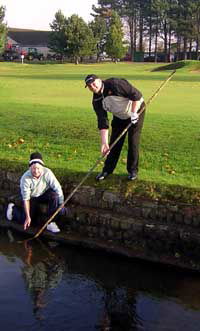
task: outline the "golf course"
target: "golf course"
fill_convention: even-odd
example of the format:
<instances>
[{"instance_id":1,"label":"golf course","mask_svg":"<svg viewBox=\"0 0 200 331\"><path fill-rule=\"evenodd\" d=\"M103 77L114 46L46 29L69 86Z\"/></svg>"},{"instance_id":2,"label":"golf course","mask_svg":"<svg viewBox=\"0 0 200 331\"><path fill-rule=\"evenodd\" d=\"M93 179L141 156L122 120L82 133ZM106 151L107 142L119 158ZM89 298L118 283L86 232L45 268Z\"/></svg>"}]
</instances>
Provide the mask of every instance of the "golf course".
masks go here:
<instances>
[{"instance_id":1,"label":"golf course","mask_svg":"<svg viewBox=\"0 0 200 331\"><path fill-rule=\"evenodd\" d=\"M100 156L100 137L95 113L92 108L92 93L85 87L84 79L87 74L93 73L104 79L111 77L125 78L142 92L147 102L162 83L176 69L175 73L172 78L159 92L150 103L147 109L141 139L139 177L134 183L128 183L126 168L127 146L126 142L114 174L102 183L95 183L95 176L102 168L103 160L87 180L88 185L100 186L115 190L135 191L136 194L147 194L154 198L159 198L163 195L198 203L200 199L200 117L199 102L200 80L200 61L182 61L174 64L154 63L133 63L127 62L91 64L28 64L0 62L0 168L12 171L23 172L27 167L30 152L37 151L42 153L46 166L53 169L58 178L66 178L71 182L78 183L89 170Z\"/></svg>"}]
</instances>

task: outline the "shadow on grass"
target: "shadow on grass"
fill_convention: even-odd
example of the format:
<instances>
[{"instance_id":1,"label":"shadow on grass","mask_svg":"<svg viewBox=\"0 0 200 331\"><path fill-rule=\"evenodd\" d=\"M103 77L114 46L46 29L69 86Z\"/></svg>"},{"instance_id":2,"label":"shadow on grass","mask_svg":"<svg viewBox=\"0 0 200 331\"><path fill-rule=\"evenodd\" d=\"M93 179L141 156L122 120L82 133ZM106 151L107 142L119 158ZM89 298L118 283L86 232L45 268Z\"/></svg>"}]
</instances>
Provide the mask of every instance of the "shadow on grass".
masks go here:
<instances>
[{"instance_id":1,"label":"shadow on grass","mask_svg":"<svg viewBox=\"0 0 200 331\"><path fill-rule=\"evenodd\" d=\"M162 66L152 69L152 72L160 71L171 70L176 70L182 68L186 66L184 61L181 61L173 63L166 65Z\"/></svg>"},{"instance_id":2,"label":"shadow on grass","mask_svg":"<svg viewBox=\"0 0 200 331\"><path fill-rule=\"evenodd\" d=\"M65 74L57 74L53 75L48 74L40 75L36 74L30 75L20 75L0 74L0 77L4 77L18 79L38 80L67 80L71 81L71 80L75 81L78 80L83 80L85 77L84 73L82 76L80 74L76 75L77 74L72 75L68 75L67 73Z\"/></svg>"},{"instance_id":3,"label":"shadow on grass","mask_svg":"<svg viewBox=\"0 0 200 331\"><path fill-rule=\"evenodd\" d=\"M20 80L22 79L25 80L25 79L30 80L53 80L58 81L56 80L69 81L78 81L83 82L83 88L84 86L84 81L86 73L81 75L79 74L68 75L66 72L66 74L44 75L39 75L35 74L31 75L10 75L0 74L0 77L12 78ZM117 75L114 77L123 78L124 78L128 80L137 81L153 81L151 80L159 81L163 81L163 80L168 77L161 74L157 74L149 72L149 74L148 75L140 74L126 75L128 74L121 75ZM182 81L189 82L200 81L200 75L198 76L191 75L187 74L179 76L175 74L171 81ZM101 79L105 79L109 78L114 75L106 75L102 74ZM154 70L154 72L157 71L163 71L166 69L162 69L158 70ZM174 69L169 69L172 70Z\"/></svg>"},{"instance_id":4,"label":"shadow on grass","mask_svg":"<svg viewBox=\"0 0 200 331\"><path fill-rule=\"evenodd\" d=\"M156 68L152 69L152 72L161 71L172 70L176 70L184 68L189 71L194 70L200 70L200 62L196 60L181 60L183 61L179 61L165 65L160 66Z\"/></svg>"}]
</instances>

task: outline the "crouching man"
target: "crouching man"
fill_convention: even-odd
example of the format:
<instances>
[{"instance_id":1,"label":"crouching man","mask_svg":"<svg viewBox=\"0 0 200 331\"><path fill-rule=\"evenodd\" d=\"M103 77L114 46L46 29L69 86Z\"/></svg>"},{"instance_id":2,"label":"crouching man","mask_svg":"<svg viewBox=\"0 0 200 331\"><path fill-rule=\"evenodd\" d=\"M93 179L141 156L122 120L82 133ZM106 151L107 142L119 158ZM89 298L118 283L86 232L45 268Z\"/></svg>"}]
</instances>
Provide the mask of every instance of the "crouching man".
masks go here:
<instances>
[{"instance_id":1,"label":"crouching man","mask_svg":"<svg viewBox=\"0 0 200 331\"><path fill-rule=\"evenodd\" d=\"M13 203L9 203L6 214L7 219L16 221L16 222L24 224L24 230L28 229L32 223L34 224L37 214L38 208L40 203L46 203L48 207L48 217L52 216L52 215L59 207L64 201L64 197L62 189L60 184L55 176L51 170L45 167L41 154L37 152L30 154L29 169L23 175L20 180L20 187L21 195L23 202L23 208L18 207ZM55 233L61 231L55 222L51 222L51 223L47 225L47 230ZM60 214L64 216L67 212L67 208L62 208Z\"/></svg>"}]
</instances>

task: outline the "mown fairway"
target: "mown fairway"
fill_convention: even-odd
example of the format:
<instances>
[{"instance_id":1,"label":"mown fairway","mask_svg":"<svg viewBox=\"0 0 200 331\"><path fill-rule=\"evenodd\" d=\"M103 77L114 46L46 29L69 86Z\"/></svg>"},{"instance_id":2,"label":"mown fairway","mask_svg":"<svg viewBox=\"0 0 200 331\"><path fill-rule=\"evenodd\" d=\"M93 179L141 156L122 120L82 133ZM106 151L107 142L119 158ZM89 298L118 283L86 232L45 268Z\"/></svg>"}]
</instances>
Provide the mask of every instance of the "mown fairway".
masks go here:
<instances>
[{"instance_id":1,"label":"mown fairway","mask_svg":"<svg viewBox=\"0 0 200 331\"><path fill-rule=\"evenodd\" d=\"M132 63L75 65L71 64L28 64L0 63L0 157L1 167L20 167L25 170L30 152L37 150L42 153L47 166L55 169L56 174L70 176L74 181L79 180L90 168L99 156L100 143L96 120L96 116L91 106L91 92L84 88L84 76L92 72L103 78L114 76L123 77L127 79L142 91L146 100L150 97L171 72L167 70L163 71L151 72L159 65L153 64ZM194 188L199 188L200 182L200 112L199 107L200 71L191 71L183 68L178 70L172 79L152 102L147 111L141 142L140 165L139 179L143 182L152 182L166 185L171 184ZM121 176L112 176L111 182L126 181L126 158L127 146L125 145L115 173ZM101 170L101 164L96 171Z\"/></svg>"}]
</instances>

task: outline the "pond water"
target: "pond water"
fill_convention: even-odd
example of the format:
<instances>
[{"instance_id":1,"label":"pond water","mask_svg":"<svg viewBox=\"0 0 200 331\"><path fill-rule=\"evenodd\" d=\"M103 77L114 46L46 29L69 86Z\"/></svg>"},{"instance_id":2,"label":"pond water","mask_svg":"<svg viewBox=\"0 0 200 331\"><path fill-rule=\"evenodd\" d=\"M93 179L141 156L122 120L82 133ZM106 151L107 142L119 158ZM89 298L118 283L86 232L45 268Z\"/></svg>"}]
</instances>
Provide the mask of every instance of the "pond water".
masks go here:
<instances>
[{"instance_id":1,"label":"pond water","mask_svg":"<svg viewBox=\"0 0 200 331\"><path fill-rule=\"evenodd\" d=\"M0 326L2 331L48 330L55 331L91 331L95 330L110 331L123 331L136 330L155 331L159 330L166 331L200 331L200 275L177 271L164 267L131 259L120 258L116 256L106 256L99 252L90 251L82 248L75 248L46 241L33 241L28 244L16 242L20 239L19 234L8 230L0 230L0 276L1 292L0 301Z\"/></svg>"}]
</instances>

